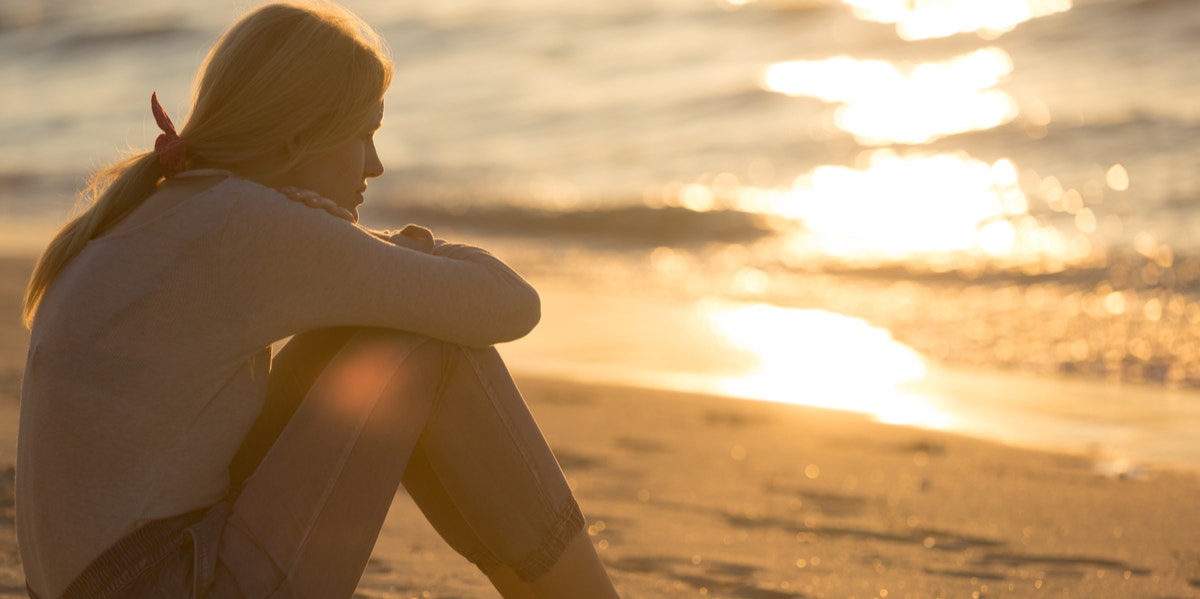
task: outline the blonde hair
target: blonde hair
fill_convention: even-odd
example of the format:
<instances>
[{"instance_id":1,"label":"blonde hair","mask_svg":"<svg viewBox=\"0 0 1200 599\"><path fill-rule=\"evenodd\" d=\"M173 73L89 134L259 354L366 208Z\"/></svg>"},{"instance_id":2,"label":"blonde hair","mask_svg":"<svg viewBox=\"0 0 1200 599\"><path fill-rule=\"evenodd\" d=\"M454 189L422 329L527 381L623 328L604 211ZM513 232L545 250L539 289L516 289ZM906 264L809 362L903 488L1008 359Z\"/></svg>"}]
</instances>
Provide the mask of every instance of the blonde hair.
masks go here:
<instances>
[{"instance_id":1,"label":"blonde hair","mask_svg":"<svg viewBox=\"0 0 1200 599\"><path fill-rule=\"evenodd\" d=\"M247 14L227 30L205 59L195 83L192 108L179 134L187 147L189 165L225 169L254 180L275 176L358 135L377 109L391 80L392 66L384 43L378 34L350 11L326 1L268 4ZM30 327L42 298L56 277L89 241L105 233L140 206L155 191L164 174L157 151L150 150L95 172L81 196L87 209L67 223L52 240L36 266L24 297L23 320Z\"/></svg>"}]
</instances>

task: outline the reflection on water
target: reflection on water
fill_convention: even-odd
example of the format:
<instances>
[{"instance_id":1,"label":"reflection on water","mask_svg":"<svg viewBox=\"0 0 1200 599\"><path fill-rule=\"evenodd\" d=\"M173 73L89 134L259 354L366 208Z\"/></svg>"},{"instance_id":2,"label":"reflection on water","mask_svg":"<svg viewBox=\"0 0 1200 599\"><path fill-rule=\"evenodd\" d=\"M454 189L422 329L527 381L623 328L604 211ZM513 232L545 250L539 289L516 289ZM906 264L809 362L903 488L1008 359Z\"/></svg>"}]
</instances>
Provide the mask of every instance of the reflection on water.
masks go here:
<instances>
[{"instance_id":1,"label":"reflection on water","mask_svg":"<svg viewBox=\"0 0 1200 599\"><path fill-rule=\"evenodd\" d=\"M840 0L853 8L855 15L862 19L884 23L895 23L898 36L908 41L946 37L957 34L976 32L982 37L992 39L1031 19L1068 11L1072 8L1072 0L944 0L929 2L914 2L910 0Z\"/></svg>"},{"instance_id":2,"label":"reflection on water","mask_svg":"<svg viewBox=\"0 0 1200 599\"><path fill-rule=\"evenodd\" d=\"M1011 163L1000 161L992 165L960 155L919 156L902 158L888 153L876 153L864 171L840 167L822 167L797 182L794 198L797 214L822 240L827 249L853 252L858 255L881 252L892 255L920 252L980 249L995 254L1011 251L1015 243L1015 232L1007 217L1023 214L1028 206L1016 183ZM920 185L937 180L937 185Z\"/></svg>"},{"instance_id":3,"label":"reflection on water","mask_svg":"<svg viewBox=\"0 0 1200 599\"><path fill-rule=\"evenodd\" d=\"M719 379L717 392L738 396L870 414L884 422L945 428L949 423L948 417L920 398L900 391L899 385L920 381L926 374L925 362L917 352L893 339L888 331L870 325L863 320L821 310L790 309L764 304L735 304L713 301L703 307L713 328L733 348L750 352L758 361L757 367L742 376Z\"/></svg>"},{"instance_id":4,"label":"reflection on water","mask_svg":"<svg viewBox=\"0 0 1200 599\"><path fill-rule=\"evenodd\" d=\"M831 256L844 260L866 263L920 261L931 264L980 260L1026 266L1041 262L1050 272L1093 256L1093 238L1101 225L1078 189L1064 189L1055 177L1020 172L1008 157L987 163L962 152L900 156L890 151L862 152L855 167L822 165L797 178L790 190L743 190L734 203L739 209L796 219L805 229L789 241L795 264L814 256ZM1020 116L1016 100L997 87L1014 72L1011 55L997 47L987 47L939 61L912 63L839 56L822 60L799 60L776 63L765 69L761 85L771 91L838 104L831 122L826 119L809 126L815 137L841 130L864 145L925 144L951 135L997 128ZM910 41L970 32L992 39L1028 20L1071 10L1071 0L942 0L926 2L907 0L843 0L859 19L896 24L899 36ZM1029 213L1030 198L1045 201L1052 210L1073 215L1076 233L1040 222ZM1040 136L1051 118L1036 100L1025 119ZM1128 188L1128 174L1119 163L1107 171L1107 186L1117 192ZM1037 184L1028 198L1020 178Z\"/></svg>"},{"instance_id":5,"label":"reflection on water","mask_svg":"<svg viewBox=\"0 0 1200 599\"><path fill-rule=\"evenodd\" d=\"M997 260L1014 264L1071 264L1089 258L1093 252L1092 236L1100 225L1078 190L1065 190L1055 177L1029 176L1037 181L1036 199L1043 200L1055 211L1074 215L1075 235L1040 222L1028 213L1030 200L1021 186L1016 166L1007 157L989 164L963 153L898 155L890 151L863 152L856 167L823 165L797 178L791 189L783 191L744 190L735 203L739 209L793 218L806 228L790 242L795 263L815 254L862 262L919 260L947 262L951 253L961 258ZM1015 100L996 87L1013 72L1013 60L1003 49L988 47L941 61L912 64L838 57L815 61L801 60L776 63L764 71L763 87L775 92L840 104L824 128L845 131L865 145L924 144L949 135L996 128L1020 116ZM1029 19L1071 9L1070 0L997 0L985 3L972 0L914 3L907 0L845 0L860 18L897 24L904 39L921 39L968 31L1002 33ZM1114 165L1107 174L1107 185L1117 192L1128 188L1128 176L1122 165ZM1034 110L1028 121L1042 127L1050 118Z\"/></svg>"},{"instance_id":6,"label":"reflection on water","mask_svg":"<svg viewBox=\"0 0 1200 599\"><path fill-rule=\"evenodd\" d=\"M1015 166L1005 158L989 164L961 153L900 156L887 149L864 154L861 168L824 165L797 178L791 190L780 192L746 191L739 196L739 209L788 217L800 221L806 230L795 238L796 253L840 256L847 259L894 261L934 254L964 253L976 256L1017 259L1053 255L1065 260L1082 257L1091 247L1067 242L1057 229L1043 226L1028 214L1029 201L1020 186Z\"/></svg>"},{"instance_id":7,"label":"reflection on water","mask_svg":"<svg viewBox=\"0 0 1200 599\"><path fill-rule=\"evenodd\" d=\"M841 105L834 117L837 128L852 134L863 144L884 145L891 143L925 143L946 135L993 128L1010 121L1017 116L1018 110L1012 97L994 87L1014 69L1011 59L1003 50L992 47L938 62L926 62L903 68L887 61L835 57L818 61L791 61L774 64L765 71L763 83L768 90L795 96L806 96Z\"/></svg>"}]
</instances>

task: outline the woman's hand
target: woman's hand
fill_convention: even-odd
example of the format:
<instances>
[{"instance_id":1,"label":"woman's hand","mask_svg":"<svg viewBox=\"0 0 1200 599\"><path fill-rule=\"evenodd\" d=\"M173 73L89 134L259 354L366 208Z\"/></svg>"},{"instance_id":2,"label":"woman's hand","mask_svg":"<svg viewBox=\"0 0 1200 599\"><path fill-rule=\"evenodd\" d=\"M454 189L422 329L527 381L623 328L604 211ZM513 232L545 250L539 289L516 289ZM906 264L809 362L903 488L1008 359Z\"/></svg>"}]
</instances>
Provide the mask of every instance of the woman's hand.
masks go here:
<instances>
[{"instance_id":1,"label":"woman's hand","mask_svg":"<svg viewBox=\"0 0 1200 599\"><path fill-rule=\"evenodd\" d=\"M397 245L432 254L437 246L437 243L431 231L424 227L413 224L407 225L397 233L391 234L388 240Z\"/></svg>"}]
</instances>

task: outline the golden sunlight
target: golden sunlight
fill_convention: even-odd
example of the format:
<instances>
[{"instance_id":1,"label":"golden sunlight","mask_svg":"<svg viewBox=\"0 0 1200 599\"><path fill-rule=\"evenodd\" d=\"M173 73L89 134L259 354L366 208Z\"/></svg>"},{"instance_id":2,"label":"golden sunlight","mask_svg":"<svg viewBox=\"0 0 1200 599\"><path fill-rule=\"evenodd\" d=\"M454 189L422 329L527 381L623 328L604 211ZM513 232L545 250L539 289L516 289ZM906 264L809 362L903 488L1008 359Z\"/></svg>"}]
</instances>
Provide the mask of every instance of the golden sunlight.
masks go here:
<instances>
[{"instance_id":1,"label":"golden sunlight","mask_svg":"<svg viewBox=\"0 0 1200 599\"><path fill-rule=\"evenodd\" d=\"M1022 23L1033 19L1067 11L1072 8L1072 0L946 0L919 2L908 0L840 0L852 7L856 16L865 20L896 25L897 34L903 39L911 41L915 40L946 37L962 33L977 33L986 39L993 39Z\"/></svg>"},{"instance_id":2,"label":"golden sunlight","mask_svg":"<svg viewBox=\"0 0 1200 599\"><path fill-rule=\"evenodd\" d=\"M993 128L1011 121L1020 112L1010 95L994 87L1014 69L1010 56L999 48L985 48L943 61L920 63L903 69L887 61L837 57L816 61L790 61L770 65L763 75L763 85L769 90L793 96L815 97L826 102L842 104L835 113L835 124L866 145L887 145L893 143L925 143L946 135Z\"/></svg>"},{"instance_id":3,"label":"golden sunlight","mask_svg":"<svg viewBox=\"0 0 1200 599\"><path fill-rule=\"evenodd\" d=\"M863 320L821 310L790 309L764 304L745 304L711 300L703 306L714 329L732 346L749 352L757 358L758 367L743 376L722 378L720 392L737 396L870 414L882 422L944 428L950 418L921 397L901 391L900 385L921 381L926 373L926 362L916 351L894 340L887 330L872 326Z\"/></svg>"},{"instance_id":4,"label":"golden sunlight","mask_svg":"<svg viewBox=\"0 0 1200 599\"><path fill-rule=\"evenodd\" d=\"M963 154L922 154L901 156L889 150L875 150L864 156L862 168L823 165L797 178L791 190L777 192L748 190L740 194L736 204L739 209L782 216L800 221L806 229L800 237L822 254L857 260L894 261L934 254L964 253L997 257L1045 256L1061 253L1064 242L1054 228L1041 226L1028 213L1029 202L1017 182L1016 168L1010 160L1002 159L990 164Z\"/></svg>"}]
</instances>

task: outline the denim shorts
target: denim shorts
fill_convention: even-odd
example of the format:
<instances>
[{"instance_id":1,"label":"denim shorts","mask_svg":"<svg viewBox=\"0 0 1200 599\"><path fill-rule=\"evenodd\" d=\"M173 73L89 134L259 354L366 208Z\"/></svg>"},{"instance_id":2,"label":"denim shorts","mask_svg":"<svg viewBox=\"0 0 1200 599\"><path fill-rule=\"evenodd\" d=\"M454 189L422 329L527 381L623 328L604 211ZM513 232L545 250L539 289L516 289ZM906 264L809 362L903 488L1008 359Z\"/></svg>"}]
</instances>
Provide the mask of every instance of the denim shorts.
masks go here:
<instances>
[{"instance_id":1,"label":"denim shorts","mask_svg":"<svg viewBox=\"0 0 1200 599\"><path fill-rule=\"evenodd\" d=\"M62 595L62 599L105 599L112 598L147 599L180 599L201 597L213 574L221 532L232 501L226 500L206 509L148 523L120 540L104 552L79 575ZM32 599L41 599L30 589L26 589Z\"/></svg>"}]
</instances>

